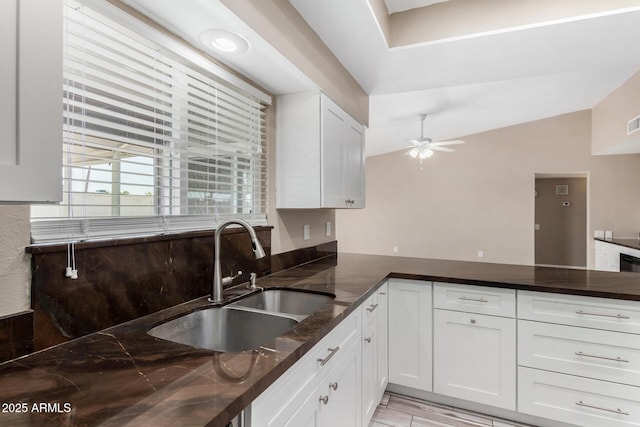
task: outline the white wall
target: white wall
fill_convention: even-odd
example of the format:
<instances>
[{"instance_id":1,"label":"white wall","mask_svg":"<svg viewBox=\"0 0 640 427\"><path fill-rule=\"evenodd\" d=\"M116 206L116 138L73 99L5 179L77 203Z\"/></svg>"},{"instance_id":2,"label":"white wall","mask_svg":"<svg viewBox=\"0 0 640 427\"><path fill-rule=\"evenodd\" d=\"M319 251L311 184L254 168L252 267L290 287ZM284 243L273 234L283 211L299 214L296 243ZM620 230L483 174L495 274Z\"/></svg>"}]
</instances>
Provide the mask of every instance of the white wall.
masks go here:
<instances>
[{"instance_id":1,"label":"white wall","mask_svg":"<svg viewBox=\"0 0 640 427\"><path fill-rule=\"evenodd\" d=\"M0 316L16 313L30 308L30 256L25 253L25 248L29 243L30 238L29 211L29 205L0 205L0 254Z\"/></svg>"}]
</instances>

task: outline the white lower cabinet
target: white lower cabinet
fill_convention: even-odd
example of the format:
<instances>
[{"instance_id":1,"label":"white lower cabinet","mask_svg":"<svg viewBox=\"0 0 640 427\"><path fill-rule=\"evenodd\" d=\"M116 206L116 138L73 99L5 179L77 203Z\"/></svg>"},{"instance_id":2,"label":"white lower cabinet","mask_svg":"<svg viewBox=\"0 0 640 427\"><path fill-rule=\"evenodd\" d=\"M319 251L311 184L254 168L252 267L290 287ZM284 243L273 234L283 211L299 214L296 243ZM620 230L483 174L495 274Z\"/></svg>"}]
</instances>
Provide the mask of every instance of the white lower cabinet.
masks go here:
<instances>
[{"instance_id":1,"label":"white lower cabinet","mask_svg":"<svg viewBox=\"0 0 640 427\"><path fill-rule=\"evenodd\" d=\"M607 427L640 426L640 390L635 387L570 375L523 367L518 368L518 380L519 412L567 423L583 427Z\"/></svg>"},{"instance_id":2,"label":"white lower cabinet","mask_svg":"<svg viewBox=\"0 0 640 427\"><path fill-rule=\"evenodd\" d=\"M389 382L395 384L413 388L424 391L432 391L432 285L428 282L424 282L400 279L390 279L388 283L389 311L389 327L388 331L389 345Z\"/></svg>"},{"instance_id":3,"label":"white lower cabinet","mask_svg":"<svg viewBox=\"0 0 640 427\"><path fill-rule=\"evenodd\" d=\"M434 386L433 392L510 410L516 410L516 339L515 290L442 283L434 283Z\"/></svg>"},{"instance_id":4,"label":"white lower cabinet","mask_svg":"<svg viewBox=\"0 0 640 427\"><path fill-rule=\"evenodd\" d=\"M436 309L434 313L434 392L454 397L511 410L516 410L516 328L514 319Z\"/></svg>"},{"instance_id":5,"label":"white lower cabinet","mask_svg":"<svg viewBox=\"0 0 640 427\"><path fill-rule=\"evenodd\" d=\"M313 426L359 426L361 422L361 312L359 308L343 320L340 324L263 393L251 404L250 417L250 427Z\"/></svg>"},{"instance_id":6,"label":"white lower cabinet","mask_svg":"<svg viewBox=\"0 0 640 427\"><path fill-rule=\"evenodd\" d=\"M518 299L518 412L585 427L640 426L640 306L639 302L544 293L519 291Z\"/></svg>"},{"instance_id":7,"label":"white lower cabinet","mask_svg":"<svg viewBox=\"0 0 640 427\"><path fill-rule=\"evenodd\" d=\"M334 427L352 427L361 425L360 410L360 349L357 342L351 342L344 350L342 357L336 360L336 365L321 383L314 389L300 406L297 411L282 424L277 424L289 427L317 427L321 426ZM251 424L256 426L261 424Z\"/></svg>"},{"instance_id":8,"label":"white lower cabinet","mask_svg":"<svg viewBox=\"0 0 640 427\"><path fill-rule=\"evenodd\" d=\"M388 322L387 315L387 284L385 283L363 303L362 308L363 329L362 336L362 415L363 425L368 425L386 388L388 380L388 359L387 326Z\"/></svg>"}]
</instances>

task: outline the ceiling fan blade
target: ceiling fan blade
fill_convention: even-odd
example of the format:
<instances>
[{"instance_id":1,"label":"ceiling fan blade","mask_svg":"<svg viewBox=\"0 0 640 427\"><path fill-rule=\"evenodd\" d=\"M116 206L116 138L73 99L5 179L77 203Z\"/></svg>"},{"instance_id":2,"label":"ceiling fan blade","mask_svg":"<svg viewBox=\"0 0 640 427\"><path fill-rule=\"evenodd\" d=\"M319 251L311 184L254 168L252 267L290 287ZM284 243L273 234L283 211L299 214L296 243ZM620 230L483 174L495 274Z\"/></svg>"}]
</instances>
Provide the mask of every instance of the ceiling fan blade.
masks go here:
<instances>
[{"instance_id":1,"label":"ceiling fan blade","mask_svg":"<svg viewBox=\"0 0 640 427\"><path fill-rule=\"evenodd\" d=\"M439 146L452 145L463 144L466 142L462 140L446 140L448 141L444 141L434 142L429 145L434 146Z\"/></svg>"},{"instance_id":2,"label":"ceiling fan blade","mask_svg":"<svg viewBox=\"0 0 640 427\"><path fill-rule=\"evenodd\" d=\"M455 151L454 149L438 146L433 146L433 144L432 143L429 147L429 149L436 151L450 152L454 152Z\"/></svg>"}]
</instances>

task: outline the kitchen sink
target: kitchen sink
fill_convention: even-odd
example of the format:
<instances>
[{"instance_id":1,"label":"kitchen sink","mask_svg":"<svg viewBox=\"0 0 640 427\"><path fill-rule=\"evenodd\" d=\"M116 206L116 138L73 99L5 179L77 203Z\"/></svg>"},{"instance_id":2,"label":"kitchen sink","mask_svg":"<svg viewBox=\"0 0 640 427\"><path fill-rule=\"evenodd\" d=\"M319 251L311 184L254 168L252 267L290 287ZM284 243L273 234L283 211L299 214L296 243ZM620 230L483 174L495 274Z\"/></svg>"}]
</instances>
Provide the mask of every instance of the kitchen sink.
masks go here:
<instances>
[{"instance_id":1,"label":"kitchen sink","mask_svg":"<svg viewBox=\"0 0 640 427\"><path fill-rule=\"evenodd\" d=\"M256 348L289 330L299 322L295 318L253 311L237 310L221 307L210 307L202 310L195 311L159 325L149 330L148 334L154 337L194 347L223 352L239 352Z\"/></svg>"},{"instance_id":2,"label":"kitchen sink","mask_svg":"<svg viewBox=\"0 0 640 427\"><path fill-rule=\"evenodd\" d=\"M223 307L207 307L184 315L156 326L147 332L151 336L169 341L200 348L223 352L239 352L256 348L283 334L305 318L333 299L333 295L278 289L268 289L245 297L238 301Z\"/></svg>"},{"instance_id":3,"label":"kitchen sink","mask_svg":"<svg viewBox=\"0 0 640 427\"><path fill-rule=\"evenodd\" d=\"M268 289L261 292L250 295L240 300L229 305L230 307L254 309L271 313L282 313L305 317L315 312L325 304L335 298L333 295L306 292L282 289Z\"/></svg>"}]
</instances>

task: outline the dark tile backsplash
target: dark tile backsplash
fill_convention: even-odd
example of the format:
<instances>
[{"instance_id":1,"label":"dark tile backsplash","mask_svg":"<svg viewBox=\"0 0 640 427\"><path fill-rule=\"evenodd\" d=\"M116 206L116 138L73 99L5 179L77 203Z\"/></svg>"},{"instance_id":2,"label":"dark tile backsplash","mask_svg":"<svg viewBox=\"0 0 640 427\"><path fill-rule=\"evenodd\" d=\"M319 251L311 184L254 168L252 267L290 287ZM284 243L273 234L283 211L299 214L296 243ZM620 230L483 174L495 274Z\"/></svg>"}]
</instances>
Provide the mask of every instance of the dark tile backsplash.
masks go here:
<instances>
[{"instance_id":1,"label":"dark tile backsplash","mask_svg":"<svg viewBox=\"0 0 640 427\"><path fill-rule=\"evenodd\" d=\"M33 332L34 328L33 319L33 310L28 310L23 312L18 313L8 316L0 317L0 363L12 359L31 353L33 350Z\"/></svg>"},{"instance_id":2,"label":"dark tile backsplash","mask_svg":"<svg viewBox=\"0 0 640 427\"><path fill-rule=\"evenodd\" d=\"M34 311L34 349L38 350L158 311L168 307L206 295L210 292L213 270L213 233L209 231L175 235L77 244L75 254L78 279L72 280L64 276L67 259L66 245L33 247L29 248L32 255L32 307ZM270 272L271 227L257 227L256 232L268 255L260 261L254 259L249 236L244 230L226 230L222 236L222 274L227 275L242 270L243 274L235 283L248 280L250 271L261 276Z\"/></svg>"},{"instance_id":3,"label":"dark tile backsplash","mask_svg":"<svg viewBox=\"0 0 640 427\"><path fill-rule=\"evenodd\" d=\"M213 231L166 236L159 236L77 244L75 253L78 279L72 280L64 276L67 260L67 245L29 247L32 258L33 349L38 350L85 335L206 295L210 292L213 272ZM336 241L271 256L271 227L256 227L256 232L268 256L260 260L254 259L248 234L244 230L228 229L222 235L222 272L225 277L240 270L244 273L234 284L249 280L249 272L256 272L260 276L285 269L336 253Z\"/></svg>"}]
</instances>

